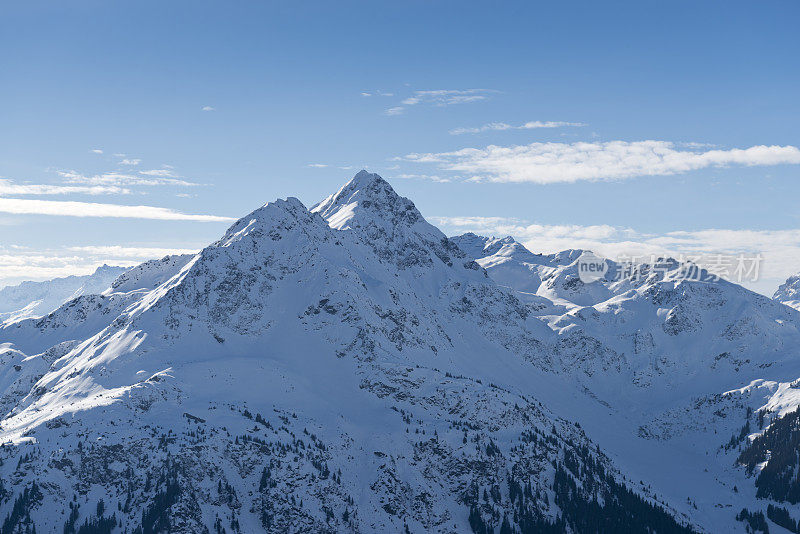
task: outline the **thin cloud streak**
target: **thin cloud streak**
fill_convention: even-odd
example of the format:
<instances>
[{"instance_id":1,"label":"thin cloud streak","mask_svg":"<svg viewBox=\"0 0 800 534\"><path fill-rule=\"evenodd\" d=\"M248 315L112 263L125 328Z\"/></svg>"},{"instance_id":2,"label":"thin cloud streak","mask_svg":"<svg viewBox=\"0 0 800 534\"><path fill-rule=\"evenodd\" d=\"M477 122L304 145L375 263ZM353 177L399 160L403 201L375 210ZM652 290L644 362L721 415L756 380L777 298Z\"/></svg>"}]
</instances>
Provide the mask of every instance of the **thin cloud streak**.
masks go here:
<instances>
[{"instance_id":1,"label":"thin cloud streak","mask_svg":"<svg viewBox=\"0 0 800 534\"><path fill-rule=\"evenodd\" d=\"M143 258L158 258L175 254L196 254L201 249L179 248L149 247L136 247L116 245L104 245L102 246L71 246L66 248L66 250L84 255L101 256L120 258L136 259Z\"/></svg>"},{"instance_id":2,"label":"thin cloud streak","mask_svg":"<svg viewBox=\"0 0 800 534\"><path fill-rule=\"evenodd\" d=\"M57 171L60 176L64 178L67 183L76 184L104 185L123 186L169 186L192 187L200 185L196 183L177 178L175 174L169 170L151 170L141 171L137 174L129 174L117 172L109 172L88 176L75 171Z\"/></svg>"},{"instance_id":3,"label":"thin cloud streak","mask_svg":"<svg viewBox=\"0 0 800 534\"><path fill-rule=\"evenodd\" d=\"M439 183L447 183L452 180L449 178L441 177L436 175L416 174L399 174L394 176L394 178L403 179L418 179L431 181Z\"/></svg>"},{"instance_id":4,"label":"thin cloud streak","mask_svg":"<svg viewBox=\"0 0 800 534\"><path fill-rule=\"evenodd\" d=\"M479 127L469 128L456 128L449 131L450 135L457 135L475 133L479 133L487 131L494 131L517 130L557 128L564 127L582 127L587 125L585 123L557 121L530 121L516 126L501 122L495 122L486 124Z\"/></svg>"},{"instance_id":5,"label":"thin cloud streak","mask_svg":"<svg viewBox=\"0 0 800 534\"><path fill-rule=\"evenodd\" d=\"M486 100L492 95L500 91L489 89L471 89L459 90L451 89L443 90L422 90L414 91L412 95L402 100L399 105L388 108L384 113L391 116L403 114L410 106L425 105L430 105L440 107L476 102Z\"/></svg>"},{"instance_id":6,"label":"thin cloud streak","mask_svg":"<svg viewBox=\"0 0 800 534\"><path fill-rule=\"evenodd\" d=\"M68 201L33 200L29 199L0 198L0 212L19 215L38 215L82 217L127 218L181 221L216 222L227 222L235 220L234 218L211 215L204 215L186 214L165 208L150 206L134 206Z\"/></svg>"},{"instance_id":7,"label":"thin cloud streak","mask_svg":"<svg viewBox=\"0 0 800 534\"><path fill-rule=\"evenodd\" d=\"M170 178L178 178L179 176L169 169L153 169L149 170L139 171L139 174L148 176L152 176Z\"/></svg>"},{"instance_id":8,"label":"thin cloud streak","mask_svg":"<svg viewBox=\"0 0 800 534\"><path fill-rule=\"evenodd\" d=\"M754 146L744 149L681 150L672 142L647 140L634 142L616 141L601 143L535 143L505 147L492 145L482 149L468 148L450 152L409 154L398 159L416 163L433 164L444 170L468 175L474 181L532 183L543 184L622 179L644 176L673 175L710 167L749 166L762 166L786 164L800 164L800 149L794 146Z\"/></svg>"},{"instance_id":9,"label":"thin cloud streak","mask_svg":"<svg viewBox=\"0 0 800 534\"><path fill-rule=\"evenodd\" d=\"M120 194L132 194L129 189L116 186L69 186L41 184L19 184L7 179L0 179L0 196L11 195L55 195L78 194L97 195Z\"/></svg>"}]
</instances>

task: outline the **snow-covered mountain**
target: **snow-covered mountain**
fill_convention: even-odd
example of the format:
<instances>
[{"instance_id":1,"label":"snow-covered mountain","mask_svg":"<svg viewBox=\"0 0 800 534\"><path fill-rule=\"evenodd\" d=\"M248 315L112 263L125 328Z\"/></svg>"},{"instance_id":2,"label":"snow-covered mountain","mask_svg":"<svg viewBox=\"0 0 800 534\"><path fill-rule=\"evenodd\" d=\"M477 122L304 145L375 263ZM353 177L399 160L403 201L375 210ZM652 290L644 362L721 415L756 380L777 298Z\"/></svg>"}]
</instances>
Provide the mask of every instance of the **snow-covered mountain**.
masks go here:
<instances>
[{"instance_id":1,"label":"snow-covered mountain","mask_svg":"<svg viewBox=\"0 0 800 534\"><path fill-rule=\"evenodd\" d=\"M103 294L138 292L151 290L168 280L184 267L193 257L190 253L181 255L169 255L159 259L151 260L129 269L115 278L108 288L104 290Z\"/></svg>"},{"instance_id":2,"label":"snow-covered mountain","mask_svg":"<svg viewBox=\"0 0 800 534\"><path fill-rule=\"evenodd\" d=\"M78 296L100 293L107 289L116 278L127 270L128 268L103 265L90 275L64 277L42 282L32 282L28 281L12 286L0 287L0 325L29 317L36 317L48 314L66 302Z\"/></svg>"},{"instance_id":3,"label":"snow-covered mountain","mask_svg":"<svg viewBox=\"0 0 800 534\"><path fill-rule=\"evenodd\" d=\"M464 532L744 532L746 521L757 525L768 501L795 518L800 512L771 482L756 482L769 464L762 444L784 432L761 406L781 404L772 417L790 412L800 336L798 312L729 283L680 280L681 265L637 267L637 274L587 285L577 280L577 250L550 256L532 254L516 242L469 235L449 240L379 176L362 171L342 188L309 210L294 198L268 203L235 223L224 236L195 255L148 262L122 275L103 294L79 297L40 319L27 319L0 328L0 512L4 532L79 532L195 532ZM754 437L735 439L750 420Z\"/></svg>"},{"instance_id":4,"label":"snow-covered mountain","mask_svg":"<svg viewBox=\"0 0 800 534\"><path fill-rule=\"evenodd\" d=\"M490 238L469 233L451 238L455 243L485 269L498 284L511 288L516 291L517 297L536 308L551 311L548 306L556 303L562 311L579 304L590 304L610 295L607 289L601 283L587 288L579 281L575 263L584 251L578 250L569 250L554 254L534 254L510 236L503 238ZM599 290L601 295L594 295Z\"/></svg>"},{"instance_id":5,"label":"snow-covered mountain","mask_svg":"<svg viewBox=\"0 0 800 534\"><path fill-rule=\"evenodd\" d=\"M626 389L635 392L638 386L646 386L646 396L652 400L654 388L666 388L671 399L677 394L676 388L693 393L703 392L712 381L724 386L767 369L780 369L780 373L800 373L800 348L795 346L800 337L800 315L795 310L696 268L666 258L653 265L621 266L610 260L609 276L592 283L582 283L576 271L581 251L572 250L553 255L535 255L509 237L501 240L466 234L453 239L462 249L486 254L475 258L498 283L514 290L519 294L536 294L564 305L561 309L536 306L535 314L545 320L559 335L559 344L599 342L598 348L608 359L598 358L596 353L585 359L588 367L578 366L584 374L601 377L595 387L611 388L607 396L624 389L612 379L605 364L612 363Z\"/></svg>"},{"instance_id":6,"label":"snow-covered mountain","mask_svg":"<svg viewBox=\"0 0 800 534\"><path fill-rule=\"evenodd\" d=\"M778 289L773 296L773 299L796 309L800 309L800 275L793 275L787 279L784 283L780 285Z\"/></svg>"},{"instance_id":7,"label":"snow-covered mountain","mask_svg":"<svg viewBox=\"0 0 800 534\"><path fill-rule=\"evenodd\" d=\"M548 298L563 306L562 310L537 304L531 308L558 333L560 372L568 375L609 412L593 417L575 416L594 439L624 457L638 455L653 458L650 446L634 439L634 447L604 442L618 438L618 428L610 437L604 427L611 424L638 428L638 438L661 443L651 448L672 456L671 469L680 468L677 451L693 448L714 460L701 462L703 472L711 474L718 487L706 486L706 491L721 502L734 486L737 497L753 489L747 478L770 465L769 457L762 457L755 471L752 462L745 471L729 468L748 456L749 443L770 432L770 424L799 407L800 397L792 393L800 372L800 318L796 310L675 260L663 259L656 265L619 266L612 261L607 278L587 284L578 279L576 261L581 251L568 251L553 256L533 254L511 238L497 239L468 234L452 238L499 282L520 294ZM651 480L658 481L663 465L649 472ZM774 501L772 513L786 505L786 498ZM797 468L797 462L783 462L784 469ZM766 509L765 503L748 506L745 502L741 507ZM788 296L791 281L781 288ZM759 497L766 495L758 482ZM665 480L660 487L665 490L669 482Z\"/></svg>"}]
</instances>

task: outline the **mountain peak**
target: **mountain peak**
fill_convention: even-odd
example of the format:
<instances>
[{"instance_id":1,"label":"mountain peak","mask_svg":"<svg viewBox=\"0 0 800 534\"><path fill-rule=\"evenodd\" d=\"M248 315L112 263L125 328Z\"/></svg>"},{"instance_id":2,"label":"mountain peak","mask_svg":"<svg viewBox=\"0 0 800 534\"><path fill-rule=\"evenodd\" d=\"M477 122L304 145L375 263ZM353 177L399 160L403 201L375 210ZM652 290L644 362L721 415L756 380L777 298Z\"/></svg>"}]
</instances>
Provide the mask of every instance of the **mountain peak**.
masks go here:
<instances>
[{"instance_id":1,"label":"mountain peak","mask_svg":"<svg viewBox=\"0 0 800 534\"><path fill-rule=\"evenodd\" d=\"M382 177L375 173L371 173L364 169L360 170L346 185L354 185L360 187L372 187L375 185L385 185L391 189L388 183Z\"/></svg>"},{"instance_id":2,"label":"mountain peak","mask_svg":"<svg viewBox=\"0 0 800 534\"><path fill-rule=\"evenodd\" d=\"M456 263L463 268L466 255L436 227L427 222L411 200L397 194L388 182L376 174L362 170L335 193L310 209L311 213L318 214L335 230L350 231L375 251L382 260L393 262L403 269L413 266L428 265L438 262L452 267L456 259L463 260Z\"/></svg>"},{"instance_id":3,"label":"mountain peak","mask_svg":"<svg viewBox=\"0 0 800 534\"><path fill-rule=\"evenodd\" d=\"M259 236L267 234L274 237L281 233L285 233L298 226L306 223L313 218L301 201L293 196L286 199L280 199L266 204L235 222L221 239L212 246L228 246L232 243L240 240L247 235Z\"/></svg>"},{"instance_id":4,"label":"mountain peak","mask_svg":"<svg viewBox=\"0 0 800 534\"><path fill-rule=\"evenodd\" d=\"M411 201L398 195L387 181L377 174L362 170L336 192L309 210L321 215L332 228L343 230L364 225L370 221L374 222L379 219L392 222L392 224L403 223L410 226L421 220L422 216Z\"/></svg>"},{"instance_id":5,"label":"mountain peak","mask_svg":"<svg viewBox=\"0 0 800 534\"><path fill-rule=\"evenodd\" d=\"M104 264L98 267L91 276L102 276L106 275L113 276L118 276L130 267L115 266L109 265L104 263Z\"/></svg>"},{"instance_id":6,"label":"mountain peak","mask_svg":"<svg viewBox=\"0 0 800 534\"><path fill-rule=\"evenodd\" d=\"M334 197L340 199L348 198L354 194L359 193L363 196L377 197L384 195L400 198L388 182L379 175L375 173L371 173L365 170L361 170L356 175L340 188L338 192L328 198ZM312 211L317 207L315 206Z\"/></svg>"},{"instance_id":7,"label":"mountain peak","mask_svg":"<svg viewBox=\"0 0 800 534\"><path fill-rule=\"evenodd\" d=\"M539 264L541 255L535 255L531 252L522 244L511 236L507 236L502 238L481 236L471 232L470 232L451 238L467 255L476 259L485 258L490 256L499 255L508 258L513 257L520 261L533 261Z\"/></svg>"}]
</instances>

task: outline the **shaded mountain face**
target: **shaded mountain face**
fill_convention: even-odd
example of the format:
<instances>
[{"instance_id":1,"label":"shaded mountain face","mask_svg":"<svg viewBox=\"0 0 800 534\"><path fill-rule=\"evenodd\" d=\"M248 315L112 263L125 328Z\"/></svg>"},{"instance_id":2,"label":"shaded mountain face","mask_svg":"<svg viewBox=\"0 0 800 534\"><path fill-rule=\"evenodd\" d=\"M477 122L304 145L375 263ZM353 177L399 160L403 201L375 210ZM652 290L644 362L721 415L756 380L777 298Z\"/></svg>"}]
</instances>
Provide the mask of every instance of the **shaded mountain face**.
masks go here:
<instances>
[{"instance_id":1,"label":"shaded mountain face","mask_svg":"<svg viewBox=\"0 0 800 534\"><path fill-rule=\"evenodd\" d=\"M773 296L773 299L796 309L800 309L800 275L795 275L790 277L780 286Z\"/></svg>"},{"instance_id":2,"label":"shaded mountain face","mask_svg":"<svg viewBox=\"0 0 800 534\"><path fill-rule=\"evenodd\" d=\"M45 315L53 311L66 302L81 295L98 294L107 289L116 278L128 269L124 267L104 266L99 267L92 275L64 277L42 282L23 282L17 285L0 288L0 325L31 317L37 317Z\"/></svg>"},{"instance_id":3,"label":"shaded mountain face","mask_svg":"<svg viewBox=\"0 0 800 534\"><path fill-rule=\"evenodd\" d=\"M195 255L147 262L122 275L103 294L76 298L46 316L0 327L0 465L0 514L14 530L77 532L79 525L133 532L284 531L539 532L631 532L742 531L736 512L755 503L756 484L730 448L718 451L772 389L748 384L759 377L785 385L794 369L797 313L730 284L681 282L679 265L637 267L637 274L587 285L579 281L575 264L581 250L549 256L533 254L511 239L493 240L471 235L449 240L379 176L362 171L342 188L309 210L294 198L268 203L233 224L222 237Z\"/></svg>"}]
</instances>

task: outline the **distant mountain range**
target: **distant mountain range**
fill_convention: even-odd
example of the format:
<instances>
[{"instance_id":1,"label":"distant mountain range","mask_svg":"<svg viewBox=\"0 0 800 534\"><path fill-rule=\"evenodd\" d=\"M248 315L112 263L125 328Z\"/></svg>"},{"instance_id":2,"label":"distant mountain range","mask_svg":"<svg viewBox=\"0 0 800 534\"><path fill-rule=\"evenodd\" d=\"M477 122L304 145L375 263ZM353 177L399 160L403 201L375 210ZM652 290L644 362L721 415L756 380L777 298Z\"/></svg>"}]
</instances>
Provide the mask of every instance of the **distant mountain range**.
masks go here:
<instances>
[{"instance_id":1,"label":"distant mountain range","mask_svg":"<svg viewBox=\"0 0 800 534\"><path fill-rule=\"evenodd\" d=\"M0 288L0 324L27 318L45 315L53 311L66 302L81 295L100 293L107 289L116 278L128 268L103 265L90 275L62 277L42 282L34 282L28 281L15 285Z\"/></svg>"},{"instance_id":2,"label":"distant mountain range","mask_svg":"<svg viewBox=\"0 0 800 534\"><path fill-rule=\"evenodd\" d=\"M309 532L708 532L797 531L800 512L798 408L800 396L800 313L796 310L798 279L789 279L772 300L712 276L686 277L691 266L666 258L653 265L622 266L610 261L607 278L585 284L577 273L582 250L536 255L512 239L465 235L448 238L378 176L364 171L310 210L295 198L270 202L234 223L224 236L195 255L173 256L128 269L103 268L67 294L61 280L0 290L0 312L8 314L0 334L0 532Z\"/></svg>"}]
</instances>

